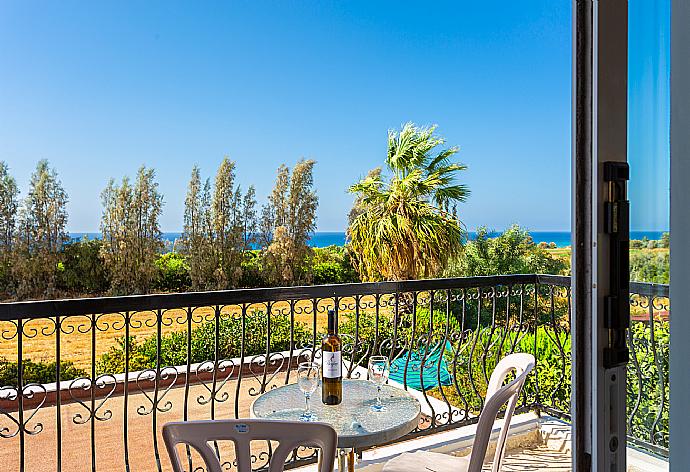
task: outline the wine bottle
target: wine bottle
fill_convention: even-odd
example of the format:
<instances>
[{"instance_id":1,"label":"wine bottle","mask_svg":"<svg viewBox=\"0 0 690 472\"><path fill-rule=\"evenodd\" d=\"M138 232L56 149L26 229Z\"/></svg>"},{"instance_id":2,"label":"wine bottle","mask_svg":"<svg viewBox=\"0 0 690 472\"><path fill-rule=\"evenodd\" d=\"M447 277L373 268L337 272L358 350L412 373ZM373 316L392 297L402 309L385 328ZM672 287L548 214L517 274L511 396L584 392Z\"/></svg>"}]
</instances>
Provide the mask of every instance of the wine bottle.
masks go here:
<instances>
[{"instance_id":1,"label":"wine bottle","mask_svg":"<svg viewBox=\"0 0 690 472\"><path fill-rule=\"evenodd\" d=\"M342 342L337 333L337 313L333 310L328 310L328 334L323 338L322 345L322 402L327 405L336 405L342 403L342 361L341 356L342 346Z\"/></svg>"}]
</instances>

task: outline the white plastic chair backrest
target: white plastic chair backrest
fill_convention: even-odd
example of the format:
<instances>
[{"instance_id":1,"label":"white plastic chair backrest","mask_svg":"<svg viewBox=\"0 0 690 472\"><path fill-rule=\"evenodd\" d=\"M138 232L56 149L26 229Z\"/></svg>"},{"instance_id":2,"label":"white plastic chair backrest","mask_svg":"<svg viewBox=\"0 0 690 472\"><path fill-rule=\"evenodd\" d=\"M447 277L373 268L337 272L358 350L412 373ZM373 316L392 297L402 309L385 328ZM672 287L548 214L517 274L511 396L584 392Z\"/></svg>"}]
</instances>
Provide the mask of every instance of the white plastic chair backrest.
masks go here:
<instances>
[{"instance_id":1,"label":"white plastic chair backrest","mask_svg":"<svg viewBox=\"0 0 690 472\"><path fill-rule=\"evenodd\" d=\"M320 472L332 472L336 454L337 434L328 424L250 419L239 420L216 420L175 422L164 424L162 431L166 447L171 460L174 472L184 472L176 445L181 444L192 446L201 456L208 472L221 472L221 465L213 447L213 441L233 440L238 472L251 472L251 461L250 442L258 440L278 441L279 445L273 452L269 466L269 472L280 472L284 470L285 461L290 453L299 446L307 446L321 449L322 456Z\"/></svg>"},{"instance_id":2,"label":"white plastic chair backrest","mask_svg":"<svg viewBox=\"0 0 690 472\"><path fill-rule=\"evenodd\" d=\"M494 424L503 405L508 404L505 412L504 421L496 445L496 450L492 467L492 472L500 471L505 451L505 445L511 419L516 406L521 389L528 374L535 367L535 359L533 355L524 353L515 353L505 357L498 363L491 376L488 384L486 400L480 416L471 453L470 462L467 472L480 472L482 468ZM515 372L516 378L503 387L503 383L508 375Z\"/></svg>"}]
</instances>

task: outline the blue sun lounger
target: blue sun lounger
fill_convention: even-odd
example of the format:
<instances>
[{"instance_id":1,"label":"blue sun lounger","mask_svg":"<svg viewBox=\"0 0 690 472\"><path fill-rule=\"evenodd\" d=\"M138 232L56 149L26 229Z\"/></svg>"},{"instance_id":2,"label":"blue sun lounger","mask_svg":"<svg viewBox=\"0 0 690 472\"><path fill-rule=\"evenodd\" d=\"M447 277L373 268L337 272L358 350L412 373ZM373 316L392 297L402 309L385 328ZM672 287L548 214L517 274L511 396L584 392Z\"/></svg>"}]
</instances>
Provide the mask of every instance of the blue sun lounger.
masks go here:
<instances>
[{"instance_id":1,"label":"blue sun lounger","mask_svg":"<svg viewBox=\"0 0 690 472\"><path fill-rule=\"evenodd\" d=\"M443 347L440 344L435 346L427 353L422 349L405 353L391 363L390 374L390 379L401 384L405 384L406 379L406 385L419 391L432 389L440 386L448 386L452 384L452 378L448 370L448 366L443 354L447 351L451 351L452 347L448 341ZM407 364L407 370L404 369Z\"/></svg>"}]
</instances>

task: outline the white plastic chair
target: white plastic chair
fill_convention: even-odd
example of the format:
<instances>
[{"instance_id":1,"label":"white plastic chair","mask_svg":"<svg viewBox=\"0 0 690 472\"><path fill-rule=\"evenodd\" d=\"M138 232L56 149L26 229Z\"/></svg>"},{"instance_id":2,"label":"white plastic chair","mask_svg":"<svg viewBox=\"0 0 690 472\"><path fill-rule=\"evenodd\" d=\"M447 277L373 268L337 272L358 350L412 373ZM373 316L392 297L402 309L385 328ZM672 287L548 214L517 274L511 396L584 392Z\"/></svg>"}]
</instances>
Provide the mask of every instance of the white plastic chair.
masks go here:
<instances>
[{"instance_id":1,"label":"white plastic chair","mask_svg":"<svg viewBox=\"0 0 690 472\"><path fill-rule=\"evenodd\" d=\"M304 446L320 448L321 458L319 472L332 472L336 455L337 435L334 429L328 424L250 419L239 420L218 420L175 422L165 424L162 430L163 438L175 472L184 472L176 445L185 444L195 449L201 456L208 472L221 472L221 465L212 446L212 441L233 440L235 449L238 472L251 472L251 461L250 442L257 440L277 441L279 445L273 452L269 466L269 472L283 472L287 456L297 447Z\"/></svg>"},{"instance_id":2,"label":"white plastic chair","mask_svg":"<svg viewBox=\"0 0 690 472\"><path fill-rule=\"evenodd\" d=\"M472 451L468 457L457 457L444 454L422 451L417 451L413 453L404 453L388 461L383 468L383 472L417 472L429 470L435 472L481 472L493 427L501 408L507 403L503 424L498 437L491 472L500 472L505 453L505 446L511 419L516 406L521 389L528 374L535 367L535 358L531 354L521 353L516 353L507 356L499 362L491 375L487 389L487 397L477 425ZM507 376L514 371L517 377L506 385L502 386Z\"/></svg>"}]
</instances>

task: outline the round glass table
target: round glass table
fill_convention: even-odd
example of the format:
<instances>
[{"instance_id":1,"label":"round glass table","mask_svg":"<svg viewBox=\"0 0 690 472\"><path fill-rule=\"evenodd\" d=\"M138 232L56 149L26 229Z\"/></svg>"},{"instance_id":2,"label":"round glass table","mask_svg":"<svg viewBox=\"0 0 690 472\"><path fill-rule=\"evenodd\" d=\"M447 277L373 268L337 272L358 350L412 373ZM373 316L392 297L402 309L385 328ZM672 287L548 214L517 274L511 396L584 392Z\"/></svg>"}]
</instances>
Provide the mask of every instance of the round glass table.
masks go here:
<instances>
[{"instance_id":1,"label":"round glass table","mask_svg":"<svg viewBox=\"0 0 690 472\"><path fill-rule=\"evenodd\" d=\"M364 380L343 380L343 403L333 406L325 405L321 402L319 389L313 396L311 402L311 410L316 416L315 421L330 424L338 434L338 445L339 471L354 472L354 450L386 443L399 438L410 432L418 425L421 409L418 400L404 390L387 385L382 386L381 396L385 411L375 412L370 409L375 402L377 391L375 383ZM251 407L251 415L256 418L292 421L298 421L304 411L305 399L297 384L290 384L268 391L255 400Z\"/></svg>"}]
</instances>

